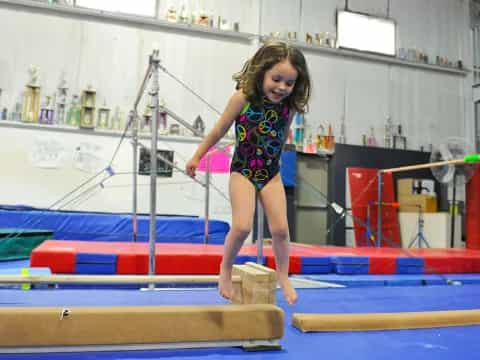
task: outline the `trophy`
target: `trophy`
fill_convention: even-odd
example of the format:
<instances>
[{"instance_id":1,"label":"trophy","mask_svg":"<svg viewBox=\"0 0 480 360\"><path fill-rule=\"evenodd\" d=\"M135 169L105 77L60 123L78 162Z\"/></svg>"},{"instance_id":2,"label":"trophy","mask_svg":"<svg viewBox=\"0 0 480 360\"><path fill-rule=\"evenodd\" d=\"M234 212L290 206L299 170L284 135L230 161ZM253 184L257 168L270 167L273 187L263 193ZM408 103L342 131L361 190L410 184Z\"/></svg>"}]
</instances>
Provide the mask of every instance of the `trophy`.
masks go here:
<instances>
[{"instance_id":1,"label":"trophy","mask_svg":"<svg viewBox=\"0 0 480 360\"><path fill-rule=\"evenodd\" d=\"M0 116L0 120L7 120L7 109L5 106L1 111ZM1 100L2 94L2 90L0 87L0 108L1 106Z\"/></svg>"},{"instance_id":2,"label":"trophy","mask_svg":"<svg viewBox=\"0 0 480 360\"><path fill-rule=\"evenodd\" d=\"M196 129L199 133L203 135L205 131L205 126L204 122L201 117L202 116L198 115L193 124L194 129Z\"/></svg>"},{"instance_id":3,"label":"trophy","mask_svg":"<svg viewBox=\"0 0 480 360\"><path fill-rule=\"evenodd\" d=\"M340 129L340 134L338 139L338 143L345 144L346 142L346 132L345 117L343 114L341 118Z\"/></svg>"},{"instance_id":4,"label":"trophy","mask_svg":"<svg viewBox=\"0 0 480 360\"><path fill-rule=\"evenodd\" d=\"M111 123L111 129L116 130L122 130L124 125L124 119L125 115L123 111L121 110L119 106L116 106L115 108L113 117Z\"/></svg>"},{"instance_id":5,"label":"trophy","mask_svg":"<svg viewBox=\"0 0 480 360\"><path fill-rule=\"evenodd\" d=\"M22 100L24 97L23 91L18 97L13 107L13 109L10 114L10 120L13 121L22 121Z\"/></svg>"},{"instance_id":6,"label":"trophy","mask_svg":"<svg viewBox=\"0 0 480 360\"><path fill-rule=\"evenodd\" d=\"M52 106L50 105L51 103L51 98L50 96L46 96L45 101L40 110L39 123L44 124L48 124L52 125L53 124L54 116L54 110Z\"/></svg>"},{"instance_id":7,"label":"trophy","mask_svg":"<svg viewBox=\"0 0 480 360\"><path fill-rule=\"evenodd\" d=\"M110 127L110 121L109 117L110 111L106 104L106 100L104 100L103 106L102 106L98 109L97 124L97 128L104 129L109 129Z\"/></svg>"},{"instance_id":8,"label":"trophy","mask_svg":"<svg viewBox=\"0 0 480 360\"><path fill-rule=\"evenodd\" d=\"M303 115L299 113L296 113L294 117L294 123L293 130L294 128L293 142L297 148L297 149L301 151L303 147L304 139L304 130L305 120Z\"/></svg>"},{"instance_id":9,"label":"trophy","mask_svg":"<svg viewBox=\"0 0 480 360\"><path fill-rule=\"evenodd\" d=\"M407 142L406 135L405 137L402 133L402 125L398 125L397 130L397 134L394 134L393 137L393 148L396 149L401 149L406 150L407 148Z\"/></svg>"},{"instance_id":10,"label":"trophy","mask_svg":"<svg viewBox=\"0 0 480 360\"><path fill-rule=\"evenodd\" d=\"M143 117L140 128L140 131L145 132L150 132L150 125L152 116L152 112L150 107L148 104L145 108L143 115Z\"/></svg>"},{"instance_id":11,"label":"trophy","mask_svg":"<svg viewBox=\"0 0 480 360\"><path fill-rule=\"evenodd\" d=\"M57 87L56 106L56 123L60 125L62 125L65 123L66 105L67 92L68 88L66 86L66 81L64 77L64 73L63 72L59 83Z\"/></svg>"},{"instance_id":12,"label":"trophy","mask_svg":"<svg viewBox=\"0 0 480 360\"><path fill-rule=\"evenodd\" d=\"M29 71L28 69L30 78L26 86L24 94L24 99L22 111L22 120L25 122L38 122L39 111L40 103L40 96L39 73L39 68L34 66L30 66Z\"/></svg>"},{"instance_id":13,"label":"trophy","mask_svg":"<svg viewBox=\"0 0 480 360\"><path fill-rule=\"evenodd\" d=\"M376 147L377 145L377 141L375 135L374 127L372 125L370 128L370 133L368 137L367 138L367 145L372 147Z\"/></svg>"},{"instance_id":14,"label":"trophy","mask_svg":"<svg viewBox=\"0 0 480 360\"><path fill-rule=\"evenodd\" d=\"M67 110L66 123L67 125L75 127L79 127L80 123L80 119L81 111L79 103L79 99L78 95L73 95L72 98L68 111Z\"/></svg>"},{"instance_id":15,"label":"trophy","mask_svg":"<svg viewBox=\"0 0 480 360\"><path fill-rule=\"evenodd\" d=\"M385 148L392 148L393 144L392 145L393 140L392 135L392 130L393 126L392 121L390 116L387 116L386 120L385 127L384 144Z\"/></svg>"},{"instance_id":16,"label":"trophy","mask_svg":"<svg viewBox=\"0 0 480 360\"><path fill-rule=\"evenodd\" d=\"M175 23L178 21L177 17L177 13L176 9L172 6L168 8L166 16L166 20L169 22Z\"/></svg>"},{"instance_id":17,"label":"trophy","mask_svg":"<svg viewBox=\"0 0 480 360\"><path fill-rule=\"evenodd\" d=\"M80 128L90 129L94 128L95 107L96 99L96 92L91 85L88 85L86 89L82 91L81 98L81 109L80 124Z\"/></svg>"},{"instance_id":18,"label":"trophy","mask_svg":"<svg viewBox=\"0 0 480 360\"><path fill-rule=\"evenodd\" d=\"M188 12L184 3L181 7L180 13L178 18L178 22L184 24L188 24L190 19Z\"/></svg>"}]
</instances>

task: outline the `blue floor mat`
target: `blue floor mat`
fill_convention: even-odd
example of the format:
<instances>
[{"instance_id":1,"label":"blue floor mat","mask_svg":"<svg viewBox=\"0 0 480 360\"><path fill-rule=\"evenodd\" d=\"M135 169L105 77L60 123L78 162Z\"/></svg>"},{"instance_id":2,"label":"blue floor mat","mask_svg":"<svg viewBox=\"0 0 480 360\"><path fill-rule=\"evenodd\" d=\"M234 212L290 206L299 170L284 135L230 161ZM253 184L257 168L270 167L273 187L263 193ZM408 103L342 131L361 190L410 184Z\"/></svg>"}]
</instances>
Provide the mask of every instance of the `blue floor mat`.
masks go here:
<instances>
[{"instance_id":1,"label":"blue floor mat","mask_svg":"<svg viewBox=\"0 0 480 360\"><path fill-rule=\"evenodd\" d=\"M221 348L194 350L174 350L123 352L104 352L57 354L16 354L0 355L0 359L38 360L55 359L120 359L128 360L141 359L223 359L227 360L250 359L324 359L347 360L378 359L401 360L406 359L477 359L480 348L478 337L480 326L472 326L430 329L361 332L315 333L305 334L290 326L293 312L331 313L419 311L470 309L480 308L480 286L475 285L467 286L412 286L394 287L299 289L299 302L293 306L287 306L279 292L278 303L286 312L285 336L282 342L283 350L270 352L249 353L237 348ZM8 290L0 290L0 302L2 306L64 306L97 305L106 306L123 305L222 304L226 302L214 290L171 290L143 292L127 290L36 290L30 291Z\"/></svg>"},{"instance_id":2,"label":"blue floor mat","mask_svg":"<svg viewBox=\"0 0 480 360\"><path fill-rule=\"evenodd\" d=\"M464 284L476 284L480 285L480 273L473 273L471 274L407 274L385 275L342 275L336 274L314 275L295 275L298 277L316 281L327 282L352 287L383 286L408 286L439 285L447 285L453 282L458 281Z\"/></svg>"}]
</instances>

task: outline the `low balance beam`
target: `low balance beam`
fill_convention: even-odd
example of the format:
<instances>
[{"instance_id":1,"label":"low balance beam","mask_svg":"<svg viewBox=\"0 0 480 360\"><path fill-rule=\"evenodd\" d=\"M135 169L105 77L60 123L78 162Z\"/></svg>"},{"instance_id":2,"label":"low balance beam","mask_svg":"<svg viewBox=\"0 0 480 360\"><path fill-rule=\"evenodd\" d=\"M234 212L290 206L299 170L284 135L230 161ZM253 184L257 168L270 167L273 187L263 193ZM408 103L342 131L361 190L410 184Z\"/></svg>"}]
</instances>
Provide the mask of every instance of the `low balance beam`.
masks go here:
<instances>
[{"instance_id":1,"label":"low balance beam","mask_svg":"<svg viewBox=\"0 0 480 360\"><path fill-rule=\"evenodd\" d=\"M197 284L217 283L219 278L217 275L60 275L55 274L51 275L29 275L25 276L19 275L0 275L0 284L22 284L26 283L35 284L148 284L152 283L157 284L176 284L180 283ZM242 281L239 275L232 278L234 283Z\"/></svg>"},{"instance_id":2,"label":"low balance beam","mask_svg":"<svg viewBox=\"0 0 480 360\"><path fill-rule=\"evenodd\" d=\"M112 284L176 284L180 283L187 284L210 284L218 282L219 276L215 275L72 275L54 275L0 275L0 284ZM234 265L232 278L235 296L232 302L236 304L276 304L276 278L275 271L267 267L250 262L244 265Z\"/></svg>"},{"instance_id":3,"label":"low balance beam","mask_svg":"<svg viewBox=\"0 0 480 360\"><path fill-rule=\"evenodd\" d=\"M317 314L297 313L293 314L293 326L304 332L328 332L351 331L389 330L429 328L459 326L480 325L480 310L454 310L450 311L413 312L393 313L331 314Z\"/></svg>"},{"instance_id":4,"label":"low balance beam","mask_svg":"<svg viewBox=\"0 0 480 360\"><path fill-rule=\"evenodd\" d=\"M0 353L45 351L75 351L70 347L79 347L83 350L96 350L96 346L111 347L129 345L130 349L157 348L172 348L214 346L235 346L253 347L257 346L278 348L284 333L284 313L279 307L269 304L247 305L178 306L112 307L74 307L70 308L50 307L14 307L0 308Z\"/></svg>"}]
</instances>

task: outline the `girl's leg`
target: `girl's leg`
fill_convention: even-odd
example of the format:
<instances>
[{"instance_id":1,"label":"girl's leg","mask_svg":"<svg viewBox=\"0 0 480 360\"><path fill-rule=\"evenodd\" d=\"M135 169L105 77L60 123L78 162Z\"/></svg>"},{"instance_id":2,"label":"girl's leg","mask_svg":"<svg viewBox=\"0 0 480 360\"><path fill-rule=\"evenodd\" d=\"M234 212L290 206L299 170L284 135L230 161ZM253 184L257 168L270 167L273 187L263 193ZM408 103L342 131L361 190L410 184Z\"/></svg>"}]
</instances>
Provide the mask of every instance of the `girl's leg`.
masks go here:
<instances>
[{"instance_id":1,"label":"girl's leg","mask_svg":"<svg viewBox=\"0 0 480 360\"><path fill-rule=\"evenodd\" d=\"M272 242L276 263L277 277L287 303L292 304L296 302L297 298L297 294L288 277L289 271L289 233L287 216L286 197L284 187L279 173L274 178L273 177L260 192L260 197L267 217L272 238Z\"/></svg>"},{"instance_id":2,"label":"girl's leg","mask_svg":"<svg viewBox=\"0 0 480 360\"><path fill-rule=\"evenodd\" d=\"M228 299L233 299L233 287L231 279L232 275L232 269L235 258L252 228L253 216L255 209L255 189L252 183L239 173L232 172L230 176L229 186L230 198L232 210L232 224L229 232L226 237L224 247L224 253L220 269L219 291L222 296Z\"/></svg>"}]
</instances>

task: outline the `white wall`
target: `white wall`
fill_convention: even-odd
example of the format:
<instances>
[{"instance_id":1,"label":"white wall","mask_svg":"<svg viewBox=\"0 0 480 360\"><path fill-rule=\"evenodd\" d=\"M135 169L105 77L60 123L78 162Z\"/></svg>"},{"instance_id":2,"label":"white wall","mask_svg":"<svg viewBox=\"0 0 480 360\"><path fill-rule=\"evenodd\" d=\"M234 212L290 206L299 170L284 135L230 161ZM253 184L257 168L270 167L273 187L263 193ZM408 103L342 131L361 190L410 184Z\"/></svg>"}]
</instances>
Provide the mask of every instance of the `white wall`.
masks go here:
<instances>
[{"instance_id":1,"label":"white wall","mask_svg":"<svg viewBox=\"0 0 480 360\"><path fill-rule=\"evenodd\" d=\"M65 70L70 94L77 94L90 83L96 88L99 104L105 99L109 107L120 106L125 113L130 109L146 68L148 57L153 47L159 47L162 66L184 82L215 108L221 111L234 86L231 76L258 47L257 40L248 41L166 30L149 26L135 26L116 21L104 22L11 6L0 2L0 45L0 86L4 91L1 102L10 109L27 81L27 69L31 63L40 67L42 94L52 94L56 89L61 72ZM473 139L473 115L471 103L471 77L341 57L305 50L312 77L314 90L307 121L311 129L316 131L319 125L331 123L338 135L340 119L345 107L348 143L359 144L373 125L378 142L382 143L385 118L389 113L395 124L402 124L411 149L441 143L449 136L460 136ZM27 158L37 137L59 141L72 159L79 142L91 142L101 147L101 157L107 164L120 138L50 132L0 127L0 180L4 190L0 192L0 204L26 204L47 207L93 174L75 170L73 160L67 161L59 170L36 169ZM425 50L432 59L437 55L462 60L466 68L471 68L471 46L469 38L469 8L467 0L349 0L350 10L392 17L397 23L397 47L412 47ZM211 0L202 2L202 8L240 23L240 31L256 34L296 31L300 41L304 40L306 32L313 33L324 31L335 33L335 10L345 6L344 0L250 0L238 2L223 0ZM203 213L203 192L181 175L169 180L159 179L158 213ZM200 114L210 128L219 115L164 73L160 75L160 96L169 108L189 122ZM119 176L107 183L105 188L81 204L76 205L78 209L105 211L130 211L131 205L128 176ZM177 165L182 166L194 150L197 142L170 142L166 145L176 150ZM115 167L128 170L131 162L130 143L124 141ZM213 198L214 217L229 219L228 202L222 198ZM148 212L148 196L145 190L140 197L140 211ZM223 193L227 191L227 176L216 176ZM173 0L160 2L160 14L171 4L182 4ZM187 1L190 9L200 6L194 1ZM166 181L178 183L174 185L160 185Z\"/></svg>"}]
</instances>

